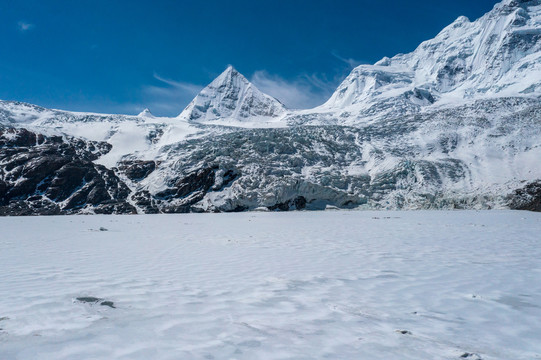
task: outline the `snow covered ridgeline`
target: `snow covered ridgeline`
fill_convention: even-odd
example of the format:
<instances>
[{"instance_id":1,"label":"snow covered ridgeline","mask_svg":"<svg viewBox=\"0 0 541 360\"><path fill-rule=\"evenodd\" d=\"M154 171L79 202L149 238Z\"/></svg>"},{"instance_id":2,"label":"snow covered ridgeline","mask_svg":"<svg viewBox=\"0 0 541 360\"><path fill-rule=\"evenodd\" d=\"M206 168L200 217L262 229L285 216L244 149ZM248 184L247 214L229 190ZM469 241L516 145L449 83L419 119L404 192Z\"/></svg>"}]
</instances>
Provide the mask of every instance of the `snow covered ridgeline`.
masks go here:
<instances>
[{"instance_id":1,"label":"snow covered ridgeline","mask_svg":"<svg viewBox=\"0 0 541 360\"><path fill-rule=\"evenodd\" d=\"M541 2L537 0L504 0L478 20L471 22L465 17L461 17L440 32L435 38L425 41L413 52L383 59L373 65L362 65L354 69L328 101L320 107L300 113L306 116L305 122L311 123L314 113L325 119L325 114L339 114L344 122L355 123L391 117L397 117L406 113L416 113L424 109L441 106L454 106L465 100L515 96L538 96L541 92Z\"/></svg>"},{"instance_id":2,"label":"snow covered ridgeline","mask_svg":"<svg viewBox=\"0 0 541 360\"><path fill-rule=\"evenodd\" d=\"M401 360L437 359L446 360L529 360L541 358L541 282L540 214L508 211L453 212L439 211L402 212L338 211L328 212L197 214L153 216L127 216L1 217L0 264L9 271L0 272L0 358L53 360L90 359L124 360L217 359L378 359Z\"/></svg>"},{"instance_id":3,"label":"snow covered ridgeline","mask_svg":"<svg viewBox=\"0 0 541 360\"><path fill-rule=\"evenodd\" d=\"M22 130L8 130L2 136L7 139L1 149L4 169L2 180L4 194L1 206L3 214L51 213L42 201L50 201L56 213L91 212L145 212L238 211L263 207L273 210L308 209L323 209L328 205L339 207L406 208L479 208L508 207L539 210L539 192L535 186L519 192L513 192L525 185L524 180L541 178L540 169L537 165L541 150L539 141L541 108L536 100L510 98L480 101L469 105L371 123L362 127L326 126L302 126L274 129L229 129L175 144L160 146L154 160L142 160L133 155L125 157L103 181L99 197L83 195L79 189L84 190L84 194L94 194L86 177L87 170L78 169L71 157L60 160L62 168L46 167L52 174L33 171L31 177L20 172L30 171L40 164L54 163L48 143L26 141ZM67 190L65 198L50 197L48 188L75 171L82 182L70 181L73 192ZM22 154L30 153L41 154L42 158L22 163L13 154L18 145ZM107 154L111 146L103 143L100 155ZM82 147L96 146L78 139ZM33 186L20 179L29 178ZM124 190L115 193L118 186ZM65 200L74 197L76 202ZM94 200L103 198L104 203Z\"/></svg>"}]
</instances>

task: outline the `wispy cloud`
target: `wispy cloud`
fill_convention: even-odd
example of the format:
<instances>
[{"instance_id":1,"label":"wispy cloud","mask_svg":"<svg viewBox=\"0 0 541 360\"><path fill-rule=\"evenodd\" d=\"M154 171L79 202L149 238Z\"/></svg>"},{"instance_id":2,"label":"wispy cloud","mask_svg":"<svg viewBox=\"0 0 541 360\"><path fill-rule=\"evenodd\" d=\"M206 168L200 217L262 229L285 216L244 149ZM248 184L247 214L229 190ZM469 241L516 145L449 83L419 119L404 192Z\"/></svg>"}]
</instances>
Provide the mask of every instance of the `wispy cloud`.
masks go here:
<instances>
[{"instance_id":1,"label":"wispy cloud","mask_svg":"<svg viewBox=\"0 0 541 360\"><path fill-rule=\"evenodd\" d=\"M154 78L165 84L170 86L171 87L182 91L196 94L197 93L201 90L202 86L200 85L184 82L171 80L171 79L164 78L155 73L154 74Z\"/></svg>"},{"instance_id":2,"label":"wispy cloud","mask_svg":"<svg viewBox=\"0 0 541 360\"><path fill-rule=\"evenodd\" d=\"M35 28L35 25L31 23L24 21L19 21L17 24L19 31L24 32L30 31L31 30Z\"/></svg>"},{"instance_id":3,"label":"wispy cloud","mask_svg":"<svg viewBox=\"0 0 541 360\"><path fill-rule=\"evenodd\" d=\"M148 85L143 88L143 94L145 98L146 107L150 108L152 112L159 115L160 114L169 116L178 115L197 94L203 87L202 85L172 80L161 76L155 73L152 77L159 81L160 85Z\"/></svg>"},{"instance_id":4,"label":"wispy cloud","mask_svg":"<svg viewBox=\"0 0 541 360\"><path fill-rule=\"evenodd\" d=\"M302 75L292 80L287 80L277 75L273 75L263 70L255 72L251 78L251 82L262 91L278 99L288 107L294 109L300 109L311 108L322 104L330 97L336 86L336 80L330 81L316 75Z\"/></svg>"},{"instance_id":5,"label":"wispy cloud","mask_svg":"<svg viewBox=\"0 0 541 360\"><path fill-rule=\"evenodd\" d=\"M262 91L278 99L290 109L307 109L323 104L332 94L343 77L328 79L324 76L315 74L309 75L303 74L291 79L286 79L278 75L272 74L264 70L259 70L254 73L249 80ZM202 89L204 85L168 79L156 73L152 76L159 84L143 86L143 105L140 110L147 106L155 115L170 116L177 116Z\"/></svg>"},{"instance_id":6,"label":"wispy cloud","mask_svg":"<svg viewBox=\"0 0 541 360\"><path fill-rule=\"evenodd\" d=\"M363 64L363 62L352 58L346 58L339 55L336 51L332 51L331 54L333 56L337 59L341 61L346 64L352 69L362 64Z\"/></svg>"}]
</instances>

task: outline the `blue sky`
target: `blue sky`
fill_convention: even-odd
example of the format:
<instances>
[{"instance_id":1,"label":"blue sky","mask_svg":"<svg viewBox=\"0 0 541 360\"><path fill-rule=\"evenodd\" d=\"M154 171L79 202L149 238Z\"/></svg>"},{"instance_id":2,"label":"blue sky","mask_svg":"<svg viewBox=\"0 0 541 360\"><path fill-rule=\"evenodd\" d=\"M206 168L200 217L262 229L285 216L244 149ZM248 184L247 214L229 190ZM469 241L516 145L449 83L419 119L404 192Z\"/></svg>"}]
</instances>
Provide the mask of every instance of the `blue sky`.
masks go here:
<instances>
[{"instance_id":1,"label":"blue sky","mask_svg":"<svg viewBox=\"0 0 541 360\"><path fill-rule=\"evenodd\" d=\"M157 115L177 115L199 91L230 64L267 92L294 108L308 108L322 103L356 64L375 62L383 57L411 51L422 41L431 38L460 15L475 19L492 9L497 0L409 0L350 0L319 1L315 0L250 0L194 1L188 0L120 1L0 0L0 99L24 101L47 107L79 111L136 114L147 106Z\"/></svg>"}]
</instances>

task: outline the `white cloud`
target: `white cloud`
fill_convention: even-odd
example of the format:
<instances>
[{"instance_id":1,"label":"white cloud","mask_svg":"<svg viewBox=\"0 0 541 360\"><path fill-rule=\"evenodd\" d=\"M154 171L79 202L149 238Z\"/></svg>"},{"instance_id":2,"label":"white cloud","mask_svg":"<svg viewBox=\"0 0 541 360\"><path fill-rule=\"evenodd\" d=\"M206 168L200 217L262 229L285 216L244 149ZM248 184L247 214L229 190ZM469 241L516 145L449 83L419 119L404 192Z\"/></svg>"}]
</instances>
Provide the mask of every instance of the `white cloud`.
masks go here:
<instances>
[{"instance_id":1,"label":"white cloud","mask_svg":"<svg viewBox=\"0 0 541 360\"><path fill-rule=\"evenodd\" d=\"M263 92L268 94L278 99L289 108L296 109L302 109L311 108L323 104L330 96L334 90L336 85L334 81L328 81L315 75L302 75L293 80L287 80L279 76L270 74L263 70L255 72L251 78L252 83Z\"/></svg>"},{"instance_id":2,"label":"white cloud","mask_svg":"<svg viewBox=\"0 0 541 360\"><path fill-rule=\"evenodd\" d=\"M36 27L34 26L36 25L23 21L19 21L17 25L18 25L18 27L19 31L24 32L31 30Z\"/></svg>"},{"instance_id":3,"label":"white cloud","mask_svg":"<svg viewBox=\"0 0 541 360\"><path fill-rule=\"evenodd\" d=\"M155 73L153 77L161 83L159 86L155 85L150 85L143 87L143 94L144 92L146 106L154 113L158 115L174 116L178 115L197 94L203 87L203 86L186 82L177 81L165 78Z\"/></svg>"},{"instance_id":4,"label":"white cloud","mask_svg":"<svg viewBox=\"0 0 541 360\"><path fill-rule=\"evenodd\" d=\"M346 64L352 69L362 64L363 62L356 60L352 58L345 58L339 55L336 51L332 51L331 54L336 58Z\"/></svg>"},{"instance_id":5,"label":"white cloud","mask_svg":"<svg viewBox=\"0 0 541 360\"><path fill-rule=\"evenodd\" d=\"M176 81L164 78L155 73L154 78L168 85L173 88L177 89L180 91L196 94L202 89L202 86L200 85L184 82Z\"/></svg>"}]
</instances>

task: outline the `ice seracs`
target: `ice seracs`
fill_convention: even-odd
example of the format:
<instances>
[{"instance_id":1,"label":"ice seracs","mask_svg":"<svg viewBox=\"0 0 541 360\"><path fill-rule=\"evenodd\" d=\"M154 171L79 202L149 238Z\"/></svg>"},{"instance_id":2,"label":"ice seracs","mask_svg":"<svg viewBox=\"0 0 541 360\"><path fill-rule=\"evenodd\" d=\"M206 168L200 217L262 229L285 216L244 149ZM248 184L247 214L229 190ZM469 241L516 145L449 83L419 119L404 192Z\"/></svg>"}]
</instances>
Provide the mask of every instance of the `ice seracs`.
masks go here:
<instances>
[{"instance_id":1,"label":"ice seracs","mask_svg":"<svg viewBox=\"0 0 541 360\"><path fill-rule=\"evenodd\" d=\"M283 104L276 99L260 91L241 74L231 66L228 66L226 70L200 92L178 117L192 122L205 123L219 122L223 124L232 123L238 123L274 121L285 113L286 110Z\"/></svg>"}]
</instances>

